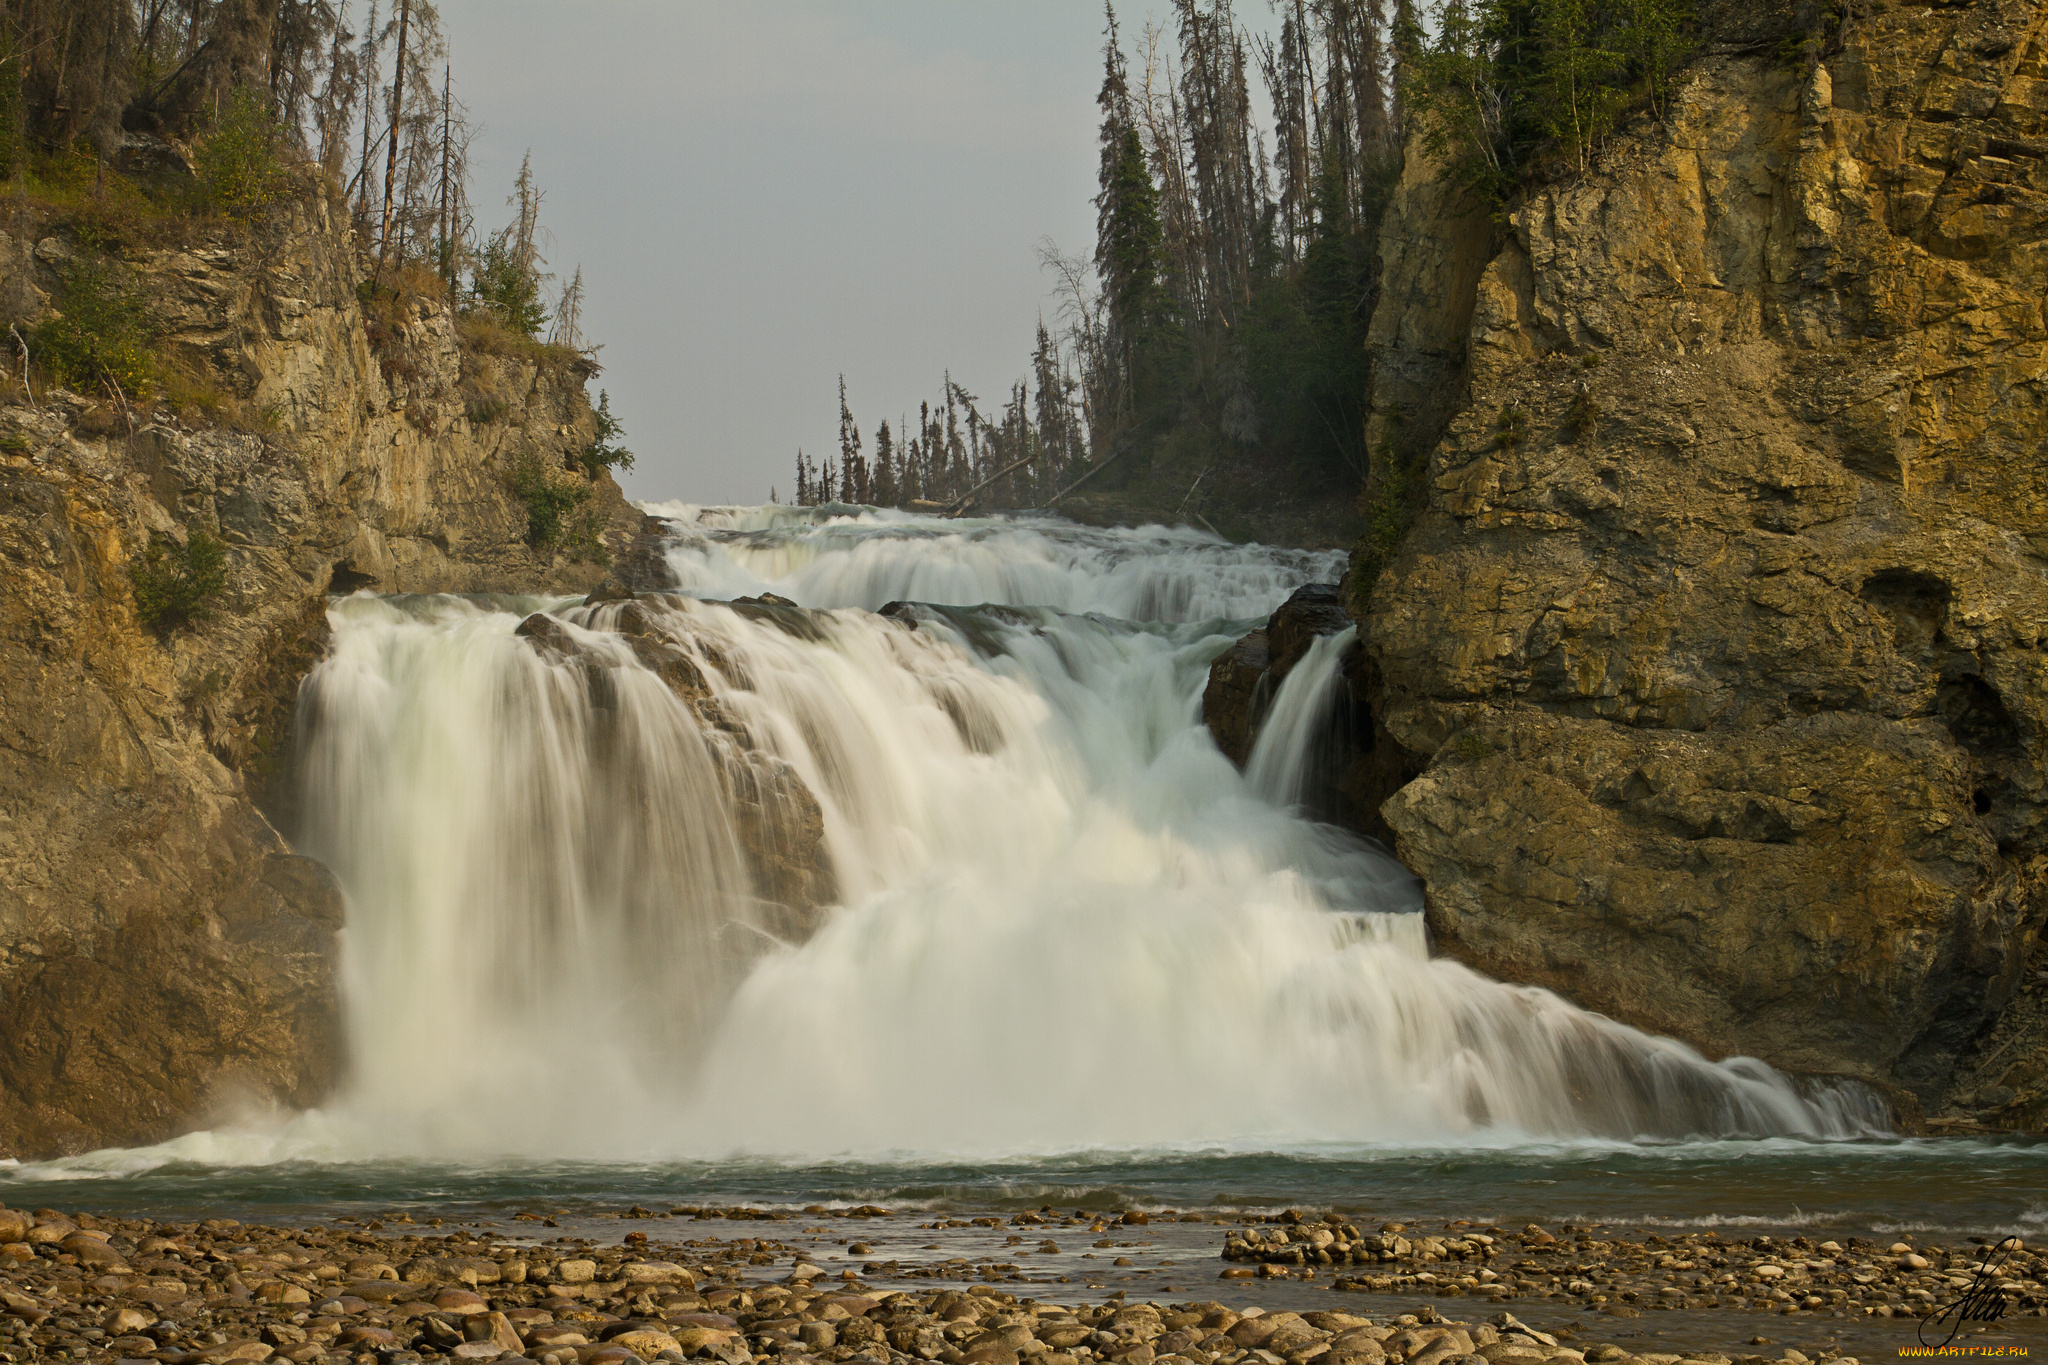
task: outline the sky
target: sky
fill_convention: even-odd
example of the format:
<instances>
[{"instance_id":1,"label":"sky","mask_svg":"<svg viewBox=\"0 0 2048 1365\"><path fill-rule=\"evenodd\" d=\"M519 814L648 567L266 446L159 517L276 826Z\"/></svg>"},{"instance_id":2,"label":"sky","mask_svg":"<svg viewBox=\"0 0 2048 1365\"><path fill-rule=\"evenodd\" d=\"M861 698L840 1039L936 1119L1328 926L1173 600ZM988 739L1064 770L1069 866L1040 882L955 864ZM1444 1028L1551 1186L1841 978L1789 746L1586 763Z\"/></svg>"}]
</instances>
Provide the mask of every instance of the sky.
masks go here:
<instances>
[{"instance_id":1,"label":"sky","mask_svg":"<svg viewBox=\"0 0 2048 1365\"><path fill-rule=\"evenodd\" d=\"M522 155L531 150L552 270L565 279L580 265L585 282L584 335L600 345L601 377L637 462L621 479L630 498L753 503L791 494L795 453L836 450L839 375L864 433L939 394L944 371L993 407L1027 371L1037 320L1058 310L1035 247L1048 238L1069 254L1092 254L1103 16L1097 0L440 0L456 94L482 129L471 151L471 192L480 231L497 227ZM1118 10L1128 48L1164 1L1130 0ZM1263 0L1239 0L1246 19L1268 18Z\"/></svg>"}]
</instances>

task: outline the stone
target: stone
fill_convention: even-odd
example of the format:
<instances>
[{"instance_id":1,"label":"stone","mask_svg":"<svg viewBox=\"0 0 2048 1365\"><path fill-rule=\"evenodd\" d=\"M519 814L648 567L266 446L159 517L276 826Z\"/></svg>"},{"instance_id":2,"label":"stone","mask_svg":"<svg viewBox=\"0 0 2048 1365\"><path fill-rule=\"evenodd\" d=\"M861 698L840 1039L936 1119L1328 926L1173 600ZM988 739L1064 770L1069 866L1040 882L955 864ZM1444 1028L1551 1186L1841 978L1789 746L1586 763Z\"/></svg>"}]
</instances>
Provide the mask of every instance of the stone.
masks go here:
<instances>
[{"instance_id":1,"label":"stone","mask_svg":"<svg viewBox=\"0 0 2048 1365\"><path fill-rule=\"evenodd\" d=\"M465 1338L472 1342L490 1342L503 1351L518 1352L522 1345L519 1335L508 1318L501 1311L469 1315L462 1320L462 1331Z\"/></svg>"},{"instance_id":2,"label":"stone","mask_svg":"<svg viewBox=\"0 0 2048 1365\"><path fill-rule=\"evenodd\" d=\"M103 1240L84 1233L74 1233L63 1238L59 1245L61 1250L76 1257L80 1265L90 1267L102 1273L128 1273L128 1268L122 1257Z\"/></svg>"},{"instance_id":3,"label":"stone","mask_svg":"<svg viewBox=\"0 0 2048 1365\"><path fill-rule=\"evenodd\" d=\"M679 1343L667 1333L651 1329L641 1328L609 1338L610 1343L628 1348L643 1359L651 1359L663 1351L677 1351L681 1349Z\"/></svg>"},{"instance_id":4,"label":"stone","mask_svg":"<svg viewBox=\"0 0 2048 1365\"><path fill-rule=\"evenodd\" d=\"M369 1325L357 1325L344 1328L335 1339L338 1344L349 1346L364 1346L372 1349L397 1347L398 1342L394 1333L386 1328Z\"/></svg>"},{"instance_id":5,"label":"stone","mask_svg":"<svg viewBox=\"0 0 2048 1365\"><path fill-rule=\"evenodd\" d=\"M555 1267L554 1274L555 1279L564 1284L588 1284L595 1278L596 1262L588 1259L570 1259L558 1262Z\"/></svg>"},{"instance_id":6,"label":"stone","mask_svg":"<svg viewBox=\"0 0 2048 1365\"><path fill-rule=\"evenodd\" d=\"M688 1325L670 1333L677 1347L685 1356L693 1359L706 1354L712 1354L738 1337L736 1332L706 1326Z\"/></svg>"},{"instance_id":7,"label":"stone","mask_svg":"<svg viewBox=\"0 0 2048 1365\"><path fill-rule=\"evenodd\" d=\"M100 1321L101 1328L111 1336L123 1336L142 1332L156 1321L152 1316L132 1308L118 1308L107 1314Z\"/></svg>"}]
</instances>

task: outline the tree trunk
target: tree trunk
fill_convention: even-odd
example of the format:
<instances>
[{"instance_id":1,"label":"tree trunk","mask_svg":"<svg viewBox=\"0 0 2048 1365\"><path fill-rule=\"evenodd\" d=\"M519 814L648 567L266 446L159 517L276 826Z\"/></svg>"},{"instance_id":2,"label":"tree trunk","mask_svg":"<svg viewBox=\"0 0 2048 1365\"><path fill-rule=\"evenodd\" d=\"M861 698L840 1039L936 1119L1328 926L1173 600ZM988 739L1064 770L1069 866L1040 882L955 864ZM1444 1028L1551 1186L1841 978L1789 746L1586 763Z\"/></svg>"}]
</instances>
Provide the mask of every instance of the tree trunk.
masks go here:
<instances>
[{"instance_id":1,"label":"tree trunk","mask_svg":"<svg viewBox=\"0 0 2048 1365\"><path fill-rule=\"evenodd\" d=\"M388 253L402 112L409 20L410 0L401 0L401 9L391 108L382 218L379 246L379 272L380 276Z\"/></svg>"}]
</instances>

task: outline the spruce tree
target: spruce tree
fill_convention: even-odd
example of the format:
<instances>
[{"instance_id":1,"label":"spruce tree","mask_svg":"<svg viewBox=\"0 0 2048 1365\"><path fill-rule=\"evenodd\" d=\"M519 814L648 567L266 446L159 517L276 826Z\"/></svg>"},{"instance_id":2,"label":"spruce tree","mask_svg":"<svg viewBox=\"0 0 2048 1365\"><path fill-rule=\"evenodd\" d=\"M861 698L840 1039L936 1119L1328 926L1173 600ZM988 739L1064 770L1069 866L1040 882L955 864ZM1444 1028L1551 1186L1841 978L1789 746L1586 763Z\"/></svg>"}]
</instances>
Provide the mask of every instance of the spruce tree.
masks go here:
<instances>
[{"instance_id":1,"label":"spruce tree","mask_svg":"<svg viewBox=\"0 0 2048 1365\"><path fill-rule=\"evenodd\" d=\"M1106 4L1105 80L1097 101L1102 112L1096 264L1108 310L1107 350L1118 382L1115 406L1122 414L1136 410L1149 398L1149 352L1154 347L1167 310L1159 278L1164 245L1157 196L1131 104L1126 66L1112 6Z\"/></svg>"},{"instance_id":2,"label":"spruce tree","mask_svg":"<svg viewBox=\"0 0 2048 1365\"><path fill-rule=\"evenodd\" d=\"M881 506L895 506L898 498L897 477L890 427L885 418L878 428L875 438L875 453L872 492L874 504Z\"/></svg>"}]
</instances>

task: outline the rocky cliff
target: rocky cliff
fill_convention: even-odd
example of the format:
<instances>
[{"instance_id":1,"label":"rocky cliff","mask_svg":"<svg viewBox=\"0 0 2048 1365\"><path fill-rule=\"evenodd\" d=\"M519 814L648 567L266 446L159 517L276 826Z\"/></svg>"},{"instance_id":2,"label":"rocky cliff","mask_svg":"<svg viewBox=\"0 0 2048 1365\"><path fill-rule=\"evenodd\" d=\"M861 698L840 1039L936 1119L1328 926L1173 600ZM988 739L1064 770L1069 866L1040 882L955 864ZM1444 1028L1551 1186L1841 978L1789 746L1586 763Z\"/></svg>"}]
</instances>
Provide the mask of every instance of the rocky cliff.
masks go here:
<instances>
[{"instance_id":1,"label":"rocky cliff","mask_svg":"<svg viewBox=\"0 0 2048 1365\"><path fill-rule=\"evenodd\" d=\"M583 387L588 363L463 324L437 301L401 292L364 312L355 245L316 197L261 228L193 227L172 244L113 249L141 290L163 363L210 400L185 411L19 385L0 397L0 1155L26 1156L159 1139L240 1108L318 1103L341 1065L330 955L341 895L322 867L290 851L286 764L296 685L321 649L329 591L584 590L604 575L596 543L578 560L529 548L527 510L507 487L514 466L530 460L587 483L596 539L622 552L641 522L606 475L589 480L569 468L596 432ZM21 333L62 299L66 265L93 246L59 215L17 205L0 227L0 290ZM159 635L138 614L132 571L153 546L185 546L198 534L226 543L226 586L210 619Z\"/></svg>"},{"instance_id":2,"label":"rocky cliff","mask_svg":"<svg viewBox=\"0 0 2048 1365\"><path fill-rule=\"evenodd\" d=\"M1719 1053L1748 1053L1796 1071L1860 1077L1943 1122L2017 1128L2048 1120L2048 838L2048 451L2048 10L2037 0L1965 0L1932 8L1875 1L1854 6L1815 64L1786 58L1811 15L1765 6L1707 6L1707 46L1683 74L1665 118L1639 117L1608 145L1591 174L1527 191L1497 231L1449 197L1413 156L1383 243L1384 293L1374 322L1375 448L1412 451L1422 494L1414 527L1390 559L1362 554L1350 595L1384 690L1378 721L1430 767L1381 807L1401 857L1424 878L1437 947L1501 978L1546 984L1585 1005Z\"/></svg>"}]
</instances>

